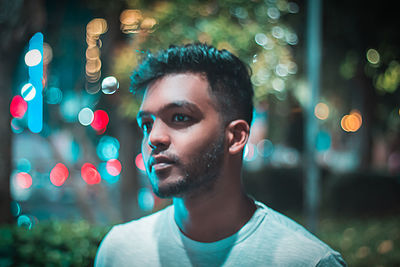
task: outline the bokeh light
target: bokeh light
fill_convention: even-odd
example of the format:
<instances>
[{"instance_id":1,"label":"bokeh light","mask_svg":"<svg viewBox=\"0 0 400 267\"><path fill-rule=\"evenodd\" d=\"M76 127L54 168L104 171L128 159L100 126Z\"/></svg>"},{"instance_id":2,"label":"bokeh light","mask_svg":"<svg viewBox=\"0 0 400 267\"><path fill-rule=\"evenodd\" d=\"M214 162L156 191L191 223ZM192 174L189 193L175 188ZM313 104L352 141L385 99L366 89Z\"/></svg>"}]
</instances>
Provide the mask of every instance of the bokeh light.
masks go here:
<instances>
[{"instance_id":1,"label":"bokeh light","mask_svg":"<svg viewBox=\"0 0 400 267\"><path fill-rule=\"evenodd\" d=\"M321 131L317 134L316 145L316 149L319 151L324 151L328 150L331 146L331 137L329 133L325 131Z\"/></svg>"},{"instance_id":2,"label":"bokeh light","mask_svg":"<svg viewBox=\"0 0 400 267\"><path fill-rule=\"evenodd\" d=\"M29 230L33 227L34 223L34 222L29 216L25 215L20 215L17 220L17 225L20 227L24 227L28 229Z\"/></svg>"},{"instance_id":3,"label":"bokeh light","mask_svg":"<svg viewBox=\"0 0 400 267\"><path fill-rule=\"evenodd\" d=\"M140 25L140 29L143 31L148 32L154 32L155 26L157 23L156 19L152 18L144 18L141 23Z\"/></svg>"},{"instance_id":4,"label":"bokeh light","mask_svg":"<svg viewBox=\"0 0 400 267\"><path fill-rule=\"evenodd\" d=\"M263 46L267 44L268 42L268 37L263 33L257 33L255 36L255 41L258 45Z\"/></svg>"},{"instance_id":5,"label":"bokeh light","mask_svg":"<svg viewBox=\"0 0 400 267\"><path fill-rule=\"evenodd\" d=\"M107 169L107 163L105 162L101 162L98 166L98 170L101 176L102 180L105 180L109 185L114 184L119 181L120 177L120 175L119 174L114 176L109 173Z\"/></svg>"},{"instance_id":6,"label":"bokeh light","mask_svg":"<svg viewBox=\"0 0 400 267\"><path fill-rule=\"evenodd\" d=\"M26 83L21 89L21 94L24 100L26 101L30 101L34 98L36 94L36 90L34 86L30 83Z\"/></svg>"},{"instance_id":7,"label":"bokeh light","mask_svg":"<svg viewBox=\"0 0 400 267\"><path fill-rule=\"evenodd\" d=\"M141 210L142 209L144 211L150 211L154 208L155 200L152 192L151 189L147 188L140 188L138 192L138 204Z\"/></svg>"},{"instance_id":8,"label":"bokeh light","mask_svg":"<svg viewBox=\"0 0 400 267\"><path fill-rule=\"evenodd\" d=\"M31 163L28 159L24 158L21 158L17 160L16 164L16 168L18 171L27 173L31 171Z\"/></svg>"},{"instance_id":9,"label":"bokeh light","mask_svg":"<svg viewBox=\"0 0 400 267\"><path fill-rule=\"evenodd\" d=\"M105 78L104 78L101 84L102 92L105 94L113 94L117 91L119 87L119 83L115 77L114 76L110 76Z\"/></svg>"},{"instance_id":10,"label":"bokeh light","mask_svg":"<svg viewBox=\"0 0 400 267\"><path fill-rule=\"evenodd\" d=\"M72 94L67 94L64 98L60 105L60 111L64 119L68 122L74 122L77 120L77 116L81 108L81 104L77 98Z\"/></svg>"},{"instance_id":11,"label":"bokeh light","mask_svg":"<svg viewBox=\"0 0 400 267\"><path fill-rule=\"evenodd\" d=\"M63 96L62 92L59 88L55 87L49 87L51 88L47 88L44 92L44 99L46 103L51 104L57 104L61 103Z\"/></svg>"},{"instance_id":12,"label":"bokeh light","mask_svg":"<svg viewBox=\"0 0 400 267\"><path fill-rule=\"evenodd\" d=\"M18 134L22 133L24 130L24 128L22 120L17 118L13 118L10 123L11 129L13 133Z\"/></svg>"},{"instance_id":13,"label":"bokeh light","mask_svg":"<svg viewBox=\"0 0 400 267\"><path fill-rule=\"evenodd\" d=\"M14 217L18 217L21 213L22 210L20 204L16 201L12 201L11 204L11 212Z\"/></svg>"},{"instance_id":14,"label":"bokeh light","mask_svg":"<svg viewBox=\"0 0 400 267\"><path fill-rule=\"evenodd\" d=\"M115 138L110 136L103 136L100 140L97 146L96 151L99 158L103 161L107 161L111 159L117 159L119 155L119 151L120 145L119 141Z\"/></svg>"},{"instance_id":15,"label":"bokeh light","mask_svg":"<svg viewBox=\"0 0 400 267\"><path fill-rule=\"evenodd\" d=\"M41 52L37 49L33 49L29 51L28 51L25 56L25 62L27 66L32 67L38 65L42 60L42 56Z\"/></svg>"},{"instance_id":16,"label":"bokeh light","mask_svg":"<svg viewBox=\"0 0 400 267\"><path fill-rule=\"evenodd\" d=\"M30 174L25 172L20 172L16 174L16 181L18 186L24 189L27 189L31 187L32 185L32 178Z\"/></svg>"},{"instance_id":17,"label":"bokeh light","mask_svg":"<svg viewBox=\"0 0 400 267\"><path fill-rule=\"evenodd\" d=\"M144 171L145 171L145 165L143 160L142 153L140 153L136 156L135 161L135 165L139 170Z\"/></svg>"},{"instance_id":18,"label":"bokeh light","mask_svg":"<svg viewBox=\"0 0 400 267\"><path fill-rule=\"evenodd\" d=\"M99 173L94 165L90 163L84 163L81 169L81 176L84 181L88 184L91 185L98 184L101 182L101 178L100 173Z\"/></svg>"},{"instance_id":19,"label":"bokeh light","mask_svg":"<svg viewBox=\"0 0 400 267\"><path fill-rule=\"evenodd\" d=\"M330 113L328 105L324 103L320 102L315 106L314 113L317 118L321 120L325 120L329 117L329 113Z\"/></svg>"},{"instance_id":20,"label":"bokeh light","mask_svg":"<svg viewBox=\"0 0 400 267\"><path fill-rule=\"evenodd\" d=\"M120 16L121 28L122 32L127 33L135 33L139 32L140 28L139 30L140 23L143 18L142 14L140 10L131 9L127 9L122 12Z\"/></svg>"},{"instance_id":21,"label":"bokeh light","mask_svg":"<svg viewBox=\"0 0 400 267\"><path fill-rule=\"evenodd\" d=\"M268 17L274 20L275 20L279 19L280 15L280 11L275 7L270 7L269 9L268 7L267 13Z\"/></svg>"},{"instance_id":22,"label":"bokeh light","mask_svg":"<svg viewBox=\"0 0 400 267\"><path fill-rule=\"evenodd\" d=\"M272 85L273 89L279 92L282 92L285 88L285 84L284 80L283 80L279 78L276 78L272 80Z\"/></svg>"},{"instance_id":23,"label":"bokeh light","mask_svg":"<svg viewBox=\"0 0 400 267\"><path fill-rule=\"evenodd\" d=\"M264 158L268 158L269 157L273 154L274 150L274 147L271 141L267 139L262 139L257 145L257 151L258 155Z\"/></svg>"},{"instance_id":24,"label":"bokeh light","mask_svg":"<svg viewBox=\"0 0 400 267\"><path fill-rule=\"evenodd\" d=\"M99 47L95 46L91 46L86 49L86 58L89 59L94 60L100 57L100 51Z\"/></svg>"},{"instance_id":25,"label":"bokeh light","mask_svg":"<svg viewBox=\"0 0 400 267\"><path fill-rule=\"evenodd\" d=\"M346 115L342 117L341 122L341 126L344 131L349 132L355 132L359 130L362 124L362 118L361 114L358 110L354 110L348 115Z\"/></svg>"},{"instance_id":26,"label":"bokeh light","mask_svg":"<svg viewBox=\"0 0 400 267\"><path fill-rule=\"evenodd\" d=\"M89 36L98 36L105 33L108 29L107 22L105 19L100 18L97 18L93 19L88 23L86 27L86 31Z\"/></svg>"},{"instance_id":27,"label":"bokeh light","mask_svg":"<svg viewBox=\"0 0 400 267\"><path fill-rule=\"evenodd\" d=\"M44 42L43 45L43 63L46 65L50 63L53 57L53 52L51 46L47 43Z\"/></svg>"},{"instance_id":28,"label":"bokeh light","mask_svg":"<svg viewBox=\"0 0 400 267\"><path fill-rule=\"evenodd\" d=\"M380 55L377 50L373 49L369 49L366 54L367 60L372 64L378 64L380 61Z\"/></svg>"},{"instance_id":29,"label":"bokeh light","mask_svg":"<svg viewBox=\"0 0 400 267\"><path fill-rule=\"evenodd\" d=\"M299 12L299 7L297 3L293 2L289 2L288 4L288 8L287 6L289 13L293 13L294 14Z\"/></svg>"},{"instance_id":30,"label":"bokeh light","mask_svg":"<svg viewBox=\"0 0 400 267\"><path fill-rule=\"evenodd\" d=\"M67 179L69 174L68 168L63 164L61 163L57 163L50 173L50 180L53 185L58 186L58 187L63 185Z\"/></svg>"},{"instance_id":31,"label":"bokeh light","mask_svg":"<svg viewBox=\"0 0 400 267\"><path fill-rule=\"evenodd\" d=\"M87 126L91 124L92 123L94 119L94 115L93 111L89 108L83 108L78 114L78 119L79 123L83 125L83 126Z\"/></svg>"},{"instance_id":32,"label":"bokeh light","mask_svg":"<svg viewBox=\"0 0 400 267\"><path fill-rule=\"evenodd\" d=\"M90 124L92 128L98 132L104 133L103 132L105 131L109 121L109 117L106 111L102 110L96 110L94 113L94 117L92 123Z\"/></svg>"},{"instance_id":33,"label":"bokeh light","mask_svg":"<svg viewBox=\"0 0 400 267\"><path fill-rule=\"evenodd\" d=\"M121 162L117 159L111 159L107 161L106 165L106 169L109 174L113 176L116 176L120 174L121 172L122 167Z\"/></svg>"},{"instance_id":34,"label":"bokeh light","mask_svg":"<svg viewBox=\"0 0 400 267\"><path fill-rule=\"evenodd\" d=\"M22 118L25 114L27 110L28 106L27 103L21 96L17 95L13 97L10 106L10 112L12 117L17 118Z\"/></svg>"}]
</instances>

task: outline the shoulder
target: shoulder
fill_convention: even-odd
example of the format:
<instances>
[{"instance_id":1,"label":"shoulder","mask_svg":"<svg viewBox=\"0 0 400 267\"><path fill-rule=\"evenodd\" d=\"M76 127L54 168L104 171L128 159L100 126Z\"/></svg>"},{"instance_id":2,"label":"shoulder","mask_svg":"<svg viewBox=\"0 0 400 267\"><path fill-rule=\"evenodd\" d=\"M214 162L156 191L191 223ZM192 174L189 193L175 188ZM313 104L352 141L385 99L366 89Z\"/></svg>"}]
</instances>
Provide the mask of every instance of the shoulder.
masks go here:
<instances>
[{"instance_id":1,"label":"shoulder","mask_svg":"<svg viewBox=\"0 0 400 267\"><path fill-rule=\"evenodd\" d=\"M168 207L150 215L126 223L113 226L102 241L98 249L95 261L97 266L109 266L107 262L114 262L116 258L128 258L132 255L132 251L140 252L144 248L148 249L154 242L157 237L157 233L160 223L157 223L161 220L166 220L171 208L172 207Z\"/></svg>"},{"instance_id":2,"label":"shoulder","mask_svg":"<svg viewBox=\"0 0 400 267\"><path fill-rule=\"evenodd\" d=\"M292 261L287 263L306 264L313 263L313 266L346 266L340 254L334 250L298 223L284 215L260 203L258 203L265 215L263 223L263 231L266 235L274 248L274 255L279 262ZM339 264L334 265L335 261Z\"/></svg>"},{"instance_id":3,"label":"shoulder","mask_svg":"<svg viewBox=\"0 0 400 267\"><path fill-rule=\"evenodd\" d=\"M136 220L133 220L129 222L117 225L112 228L114 234L123 236L125 237L137 233L143 234L148 233L154 229L157 225L160 220L166 220L169 213L173 206L169 206L159 211Z\"/></svg>"}]
</instances>

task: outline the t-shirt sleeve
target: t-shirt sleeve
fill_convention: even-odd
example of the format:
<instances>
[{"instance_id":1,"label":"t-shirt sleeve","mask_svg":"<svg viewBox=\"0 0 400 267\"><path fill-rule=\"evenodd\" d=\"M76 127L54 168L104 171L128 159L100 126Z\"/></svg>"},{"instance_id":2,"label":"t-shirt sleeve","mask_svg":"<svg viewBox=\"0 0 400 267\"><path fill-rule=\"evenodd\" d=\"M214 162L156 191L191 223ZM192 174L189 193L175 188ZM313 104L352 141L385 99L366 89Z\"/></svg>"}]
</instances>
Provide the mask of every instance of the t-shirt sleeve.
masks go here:
<instances>
[{"instance_id":1,"label":"t-shirt sleeve","mask_svg":"<svg viewBox=\"0 0 400 267\"><path fill-rule=\"evenodd\" d=\"M339 253L335 253L329 252L317 263L316 267L347 267L347 264Z\"/></svg>"},{"instance_id":2,"label":"t-shirt sleeve","mask_svg":"<svg viewBox=\"0 0 400 267\"><path fill-rule=\"evenodd\" d=\"M113 227L105 237L102 241L98 249L96 254L94 266L97 267L109 266L111 265L110 258L111 260L110 253L112 256L113 230L115 233L115 227Z\"/></svg>"}]
</instances>

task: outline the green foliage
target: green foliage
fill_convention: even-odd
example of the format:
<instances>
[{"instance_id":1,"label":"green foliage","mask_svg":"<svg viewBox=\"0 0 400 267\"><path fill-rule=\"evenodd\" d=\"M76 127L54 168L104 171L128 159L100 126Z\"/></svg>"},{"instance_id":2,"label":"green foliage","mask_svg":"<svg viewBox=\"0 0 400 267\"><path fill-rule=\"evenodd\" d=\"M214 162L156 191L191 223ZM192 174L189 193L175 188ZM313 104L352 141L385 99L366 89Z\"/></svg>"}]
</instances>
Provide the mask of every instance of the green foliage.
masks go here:
<instances>
[{"instance_id":1,"label":"green foliage","mask_svg":"<svg viewBox=\"0 0 400 267\"><path fill-rule=\"evenodd\" d=\"M31 230L16 226L0 226L0 266L93 266L95 254L102 238L109 230L110 226L93 226L84 221L76 222L44 221L34 226ZM333 248L341 253L349 266L357 267L366 266L399 266L400 260L400 217L390 217L377 219L353 218L334 218L328 216L321 220L317 236ZM300 217L299 222L303 221Z\"/></svg>"},{"instance_id":2,"label":"green foliage","mask_svg":"<svg viewBox=\"0 0 400 267\"><path fill-rule=\"evenodd\" d=\"M106 233L110 227L93 226L84 221L74 222L44 221L39 223L29 230L23 227L11 226L4 226L0 228L0 266L93 266L94 260L98 246Z\"/></svg>"},{"instance_id":3,"label":"green foliage","mask_svg":"<svg viewBox=\"0 0 400 267\"><path fill-rule=\"evenodd\" d=\"M340 252L348 264L348 266L358 267L371 266L399 266L400 262L400 217L391 217L389 218L381 218L361 219L363 218L337 219L329 218L321 221L320 226L319 237L330 245L331 247Z\"/></svg>"}]
</instances>

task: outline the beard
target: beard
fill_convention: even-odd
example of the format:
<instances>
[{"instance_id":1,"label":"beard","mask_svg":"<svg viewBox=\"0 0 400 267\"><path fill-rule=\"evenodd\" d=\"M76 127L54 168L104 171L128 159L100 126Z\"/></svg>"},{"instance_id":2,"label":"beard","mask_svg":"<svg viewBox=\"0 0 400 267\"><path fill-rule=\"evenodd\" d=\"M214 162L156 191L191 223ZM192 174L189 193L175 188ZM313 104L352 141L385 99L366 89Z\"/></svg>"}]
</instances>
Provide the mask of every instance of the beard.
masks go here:
<instances>
[{"instance_id":1,"label":"beard","mask_svg":"<svg viewBox=\"0 0 400 267\"><path fill-rule=\"evenodd\" d=\"M221 171L224 157L224 145L225 137L222 131L215 140L215 141L191 158L190 162L183 164L181 160L175 155L165 154L174 160L176 167L180 168L182 172L182 177L175 182L160 186L156 181L151 181L154 193L161 198L181 197L185 196L198 194L209 190L213 187L219 176Z\"/></svg>"}]
</instances>

